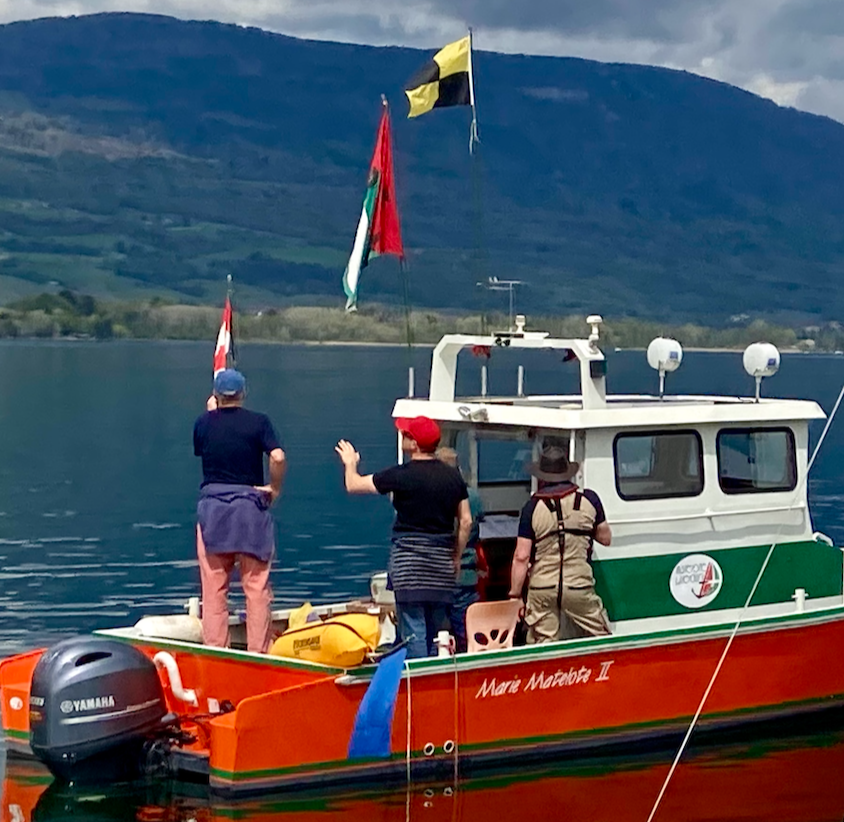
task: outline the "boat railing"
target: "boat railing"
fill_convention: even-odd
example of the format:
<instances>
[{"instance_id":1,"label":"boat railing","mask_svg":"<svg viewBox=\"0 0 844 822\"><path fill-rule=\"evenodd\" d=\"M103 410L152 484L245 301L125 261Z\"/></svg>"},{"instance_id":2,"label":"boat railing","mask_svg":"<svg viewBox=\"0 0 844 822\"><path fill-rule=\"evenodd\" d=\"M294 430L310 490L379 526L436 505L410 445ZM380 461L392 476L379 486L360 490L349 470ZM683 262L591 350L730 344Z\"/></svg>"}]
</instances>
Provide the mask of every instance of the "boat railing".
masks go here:
<instances>
[{"instance_id":1,"label":"boat railing","mask_svg":"<svg viewBox=\"0 0 844 822\"><path fill-rule=\"evenodd\" d=\"M583 409L604 408L606 404L606 361L603 353L597 345L597 335L587 340L579 339L558 339L549 337L546 332L534 332L521 331L486 335L467 335L457 334L445 335L434 349L430 379L429 401L451 402L455 401L455 392L457 361L460 351L466 348L492 349L498 347L517 348L531 350L551 349L568 351L579 362L581 395L580 399Z\"/></svg>"}]
</instances>

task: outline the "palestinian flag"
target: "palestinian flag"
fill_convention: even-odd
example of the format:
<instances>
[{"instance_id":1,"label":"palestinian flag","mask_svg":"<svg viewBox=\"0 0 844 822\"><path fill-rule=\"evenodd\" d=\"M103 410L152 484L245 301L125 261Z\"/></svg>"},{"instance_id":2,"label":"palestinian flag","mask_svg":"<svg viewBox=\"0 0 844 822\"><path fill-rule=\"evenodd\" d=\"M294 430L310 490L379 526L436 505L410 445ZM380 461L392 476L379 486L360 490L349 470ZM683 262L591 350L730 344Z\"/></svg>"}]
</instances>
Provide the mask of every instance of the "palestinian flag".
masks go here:
<instances>
[{"instance_id":1,"label":"palestinian flag","mask_svg":"<svg viewBox=\"0 0 844 822\"><path fill-rule=\"evenodd\" d=\"M229 355L233 356L232 317L232 307L229 297L227 296L222 314L213 361L213 375L216 376L221 371L227 368Z\"/></svg>"},{"instance_id":2,"label":"palestinian flag","mask_svg":"<svg viewBox=\"0 0 844 822\"><path fill-rule=\"evenodd\" d=\"M416 117L438 107L442 107L472 104L471 70L471 41L468 35L460 40L449 44L435 54L432 60L418 72L408 83L405 90L410 106L408 117Z\"/></svg>"},{"instance_id":3,"label":"palestinian flag","mask_svg":"<svg viewBox=\"0 0 844 822\"><path fill-rule=\"evenodd\" d=\"M385 104L378 132L377 139L368 177L367 188L350 258L343 277L343 286L347 298L346 311L356 311L358 284L361 270L367 266L371 257L389 253L404 258L394 183L389 114Z\"/></svg>"}]
</instances>

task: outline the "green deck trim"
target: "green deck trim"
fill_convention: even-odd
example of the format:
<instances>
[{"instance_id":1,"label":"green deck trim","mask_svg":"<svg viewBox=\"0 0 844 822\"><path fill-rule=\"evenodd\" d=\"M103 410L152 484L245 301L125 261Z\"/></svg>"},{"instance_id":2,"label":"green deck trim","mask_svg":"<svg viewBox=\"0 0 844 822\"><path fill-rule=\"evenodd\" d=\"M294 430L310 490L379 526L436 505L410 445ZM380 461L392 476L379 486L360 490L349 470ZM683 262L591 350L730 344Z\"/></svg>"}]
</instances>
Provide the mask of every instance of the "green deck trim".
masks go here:
<instances>
[{"instance_id":1,"label":"green deck trim","mask_svg":"<svg viewBox=\"0 0 844 822\"><path fill-rule=\"evenodd\" d=\"M22 731L18 731L13 729L4 729L6 737L17 740L22 741L29 742L30 736L29 732Z\"/></svg>"},{"instance_id":2,"label":"green deck trim","mask_svg":"<svg viewBox=\"0 0 844 822\"><path fill-rule=\"evenodd\" d=\"M617 621L713 611L743 606L770 547L766 544L737 548L708 549L703 545L682 553L597 561L594 566L596 588L612 620ZM812 599L840 595L843 591L844 555L841 550L813 540L778 543L753 599L753 605L791 602L795 588L804 588ZM717 561L723 572L722 588L713 601L698 609L689 609L679 604L671 594L669 586L670 575L676 564L685 557L696 553L707 554Z\"/></svg>"},{"instance_id":3,"label":"green deck trim","mask_svg":"<svg viewBox=\"0 0 844 822\"><path fill-rule=\"evenodd\" d=\"M460 743L459 750L465 752L483 753L506 749L516 754L527 748L542 746L563 742L614 736L646 731L675 725L681 728L688 725L693 717L689 714L670 718L603 728L521 738L502 739L494 742L478 743ZM354 769L367 764L377 763L381 764L406 760L406 752L398 752L382 759L334 760L290 767L239 772L232 772L213 767L208 772L215 777L233 783L264 780L275 777L284 777L307 773ZM782 703L772 706L757 706L716 713L707 714L703 719L707 721L747 717L760 713L764 715L772 710L794 711L805 708L827 704L837 700L844 701L844 691L831 697L821 697ZM411 750L411 761L430 760L421 749ZM454 756L443 754L439 759L451 760Z\"/></svg>"},{"instance_id":4,"label":"green deck trim","mask_svg":"<svg viewBox=\"0 0 844 822\"><path fill-rule=\"evenodd\" d=\"M491 667L488 662L504 661L525 662L551 657L562 662L571 657L586 653L602 653L620 646L638 647L659 645L686 638L703 641L728 635L735 626L735 618L711 625L701 626L669 627L636 634L620 635L611 634L600 636L565 640L553 643L546 643L445 659L434 657L407 661L412 673L436 673L451 672L456 667L459 672L480 667L476 663L483 663L483 667ZM844 604L817 610L754 618L752 608L742 621L738 636L766 627L786 629L844 618ZM374 667L370 666L365 669L355 669L354 674L362 677L375 671Z\"/></svg>"},{"instance_id":5,"label":"green deck trim","mask_svg":"<svg viewBox=\"0 0 844 822\"><path fill-rule=\"evenodd\" d=\"M589 637L488 652L482 654L462 655L445 659L435 657L407 660L410 675L452 673L456 666L458 672L485 667L493 667L488 663L542 661L546 656L562 662L571 657L586 653L602 653L615 650L617 646L637 647L660 644L691 637L696 640L706 640L726 635L734 628L734 618L712 625L662 628L636 634ZM754 617L752 608L742 622L740 635L758 628L789 628L801 624L810 624L844 618L844 601L842 605L815 611L795 612L776 616ZM370 664L350 669L332 669L320 665L315 669L327 673L348 674L361 681L344 687L365 687L378 666ZM145 640L146 644L226 657L230 655L225 649L202 649L197 646ZM274 664L282 667L303 665L287 658L266 657L255 661L259 664ZM139 641L134 638L120 637L124 641L134 645Z\"/></svg>"}]
</instances>

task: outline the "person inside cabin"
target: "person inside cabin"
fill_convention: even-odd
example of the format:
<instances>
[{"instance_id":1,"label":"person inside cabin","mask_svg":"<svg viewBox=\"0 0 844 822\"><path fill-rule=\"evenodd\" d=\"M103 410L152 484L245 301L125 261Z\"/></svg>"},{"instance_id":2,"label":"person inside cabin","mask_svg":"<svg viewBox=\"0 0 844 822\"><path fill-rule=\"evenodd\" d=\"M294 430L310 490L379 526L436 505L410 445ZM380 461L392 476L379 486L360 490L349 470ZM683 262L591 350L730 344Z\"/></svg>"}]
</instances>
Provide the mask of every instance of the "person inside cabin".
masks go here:
<instances>
[{"instance_id":1,"label":"person inside cabin","mask_svg":"<svg viewBox=\"0 0 844 822\"><path fill-rule=\"evenodd\" d=\"M468 643L466 628L466 612L469 606L479 600L478 585L478 576L477 545L479 534L479 521L483 516L483 504L477 488L468 487L468 499L472 521L469 538L461 556L453 603L448 608L448 617L455 640L456 649L459 654L467 651ZM449 447L439 447L435 453L439 460L459 470L457 451Z\"/></svg>"},{"instance_id":2,"label":"person inside cabin","mask_svg":"<svg viewBox=\"0 0 844 822\"><path fill-rule=\"evenodd\" d=\"M203 641L207 646L226 647L229 643L227 594L232 571L238 566L246 601L247 650L265 654L270 644L272 620L271 609L272 594L269 577L271 560L275 549L275 533L270 507L280 495L286 468L286 457L272 424L266 415L243 408L246 388L245 378L238 370L226 369L216 375L214 381L214 403L208 402L208 410L196 420L193 434L195 455L201 457L203 477L197 509L197 552L201 576ZM265 485L264 455L268 456L270 483Z\"/></svg>"},{"instance_id":3,"label":"person inside cabin","mask_svg":"<svg viewBox=\"0 0 844 822\"><path fill-rule=\"evenodd\" d=\"M590 489L581 489L571 481L579 468L579 463L569 461L566 450L557 445L545 444L538 461L527 465L527 470L539 480L539 488L522 509L515 552L511 569L510 598L522 599L526 578L527 588L525 607L526 642L532 644L585 636L607 634L609 629L602 601L595 591L591 559L593 539L608 547L612 537L599 496Z\"/></svg>"},{"instance_id":4,"label":"person inside cabin","mask_svg":"<svg viewBox=\"0 0 844 822\"><path fill-rule=\"evenodd\" d=\"M447 625L447 608L453 601L460 560L469 537L472 521L466 484L457 469L437 459L435 452L440 440L440 429L436 422L423 415L411 419L399 418L394 422L401 435L401 447L409 461L363 477L359 472L360 455L351 443L341 439L335 449L343 465L346 491L352 494L393 494L393 505L396 511L388 569L395 596L400 639L407 644L408 658L436 655L436 634Z\"/></svg>"}]
</instances>

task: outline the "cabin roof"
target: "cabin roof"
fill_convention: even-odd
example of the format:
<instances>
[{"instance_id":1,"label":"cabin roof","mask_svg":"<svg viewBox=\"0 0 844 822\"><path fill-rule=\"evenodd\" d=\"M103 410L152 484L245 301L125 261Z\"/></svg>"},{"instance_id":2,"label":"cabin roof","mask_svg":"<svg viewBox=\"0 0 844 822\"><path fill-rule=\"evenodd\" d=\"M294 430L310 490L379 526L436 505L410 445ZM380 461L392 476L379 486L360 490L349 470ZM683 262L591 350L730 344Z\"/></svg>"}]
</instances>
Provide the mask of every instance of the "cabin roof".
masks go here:
<instances>
[{"instance_id":1,"label":"cabin roof","mask_svg":"<svg viewBox=\"0 0 844 822\"><path fill-rule=\"evenodd\" d=\"M826 418L823 411L815 401L783 399L763 399L757 403L751 398L719 396L671 396L662 399L652 396L609 395L605 407L583 409L580 396L473 397L446 402L423 399L400 399L395 402L393 417L409 417L424 415L443 422L570 430L640 428L711 424L742 426L779 423Z\"/></svg>"},{"instance_id":2,"label":"cabin roof","mask_svg":"<svg viewBox=\"0 0 844 822\"><path fill-rule=\"evenodd\" d=\"M445 335L433 351L429 398L409 398L396 400L393 417L427 416L442 422L569 430L671 427L711 424L745 426L825 419L825 413L815 401L803 400L704 395L608 395L606 391L606 362L598 345L601 317L593 316L587 318L593 329L588 339L555 339L545 332L524 331L524 318L520 315L513 330L486 335ZM460 350L471 348L550 349L565 350L579 362L581 394L575 395L488 396L456 397L457 358Z\"/></svg>"}]
</instances>

